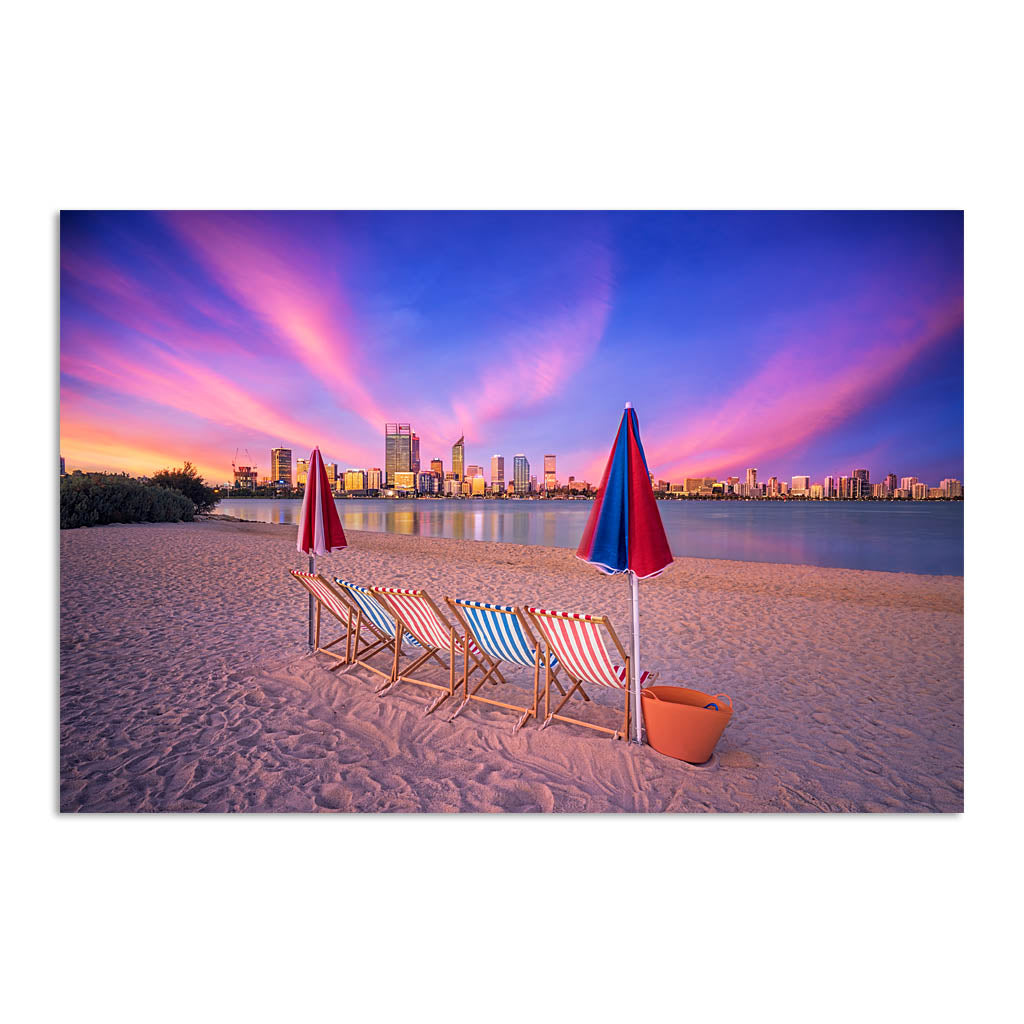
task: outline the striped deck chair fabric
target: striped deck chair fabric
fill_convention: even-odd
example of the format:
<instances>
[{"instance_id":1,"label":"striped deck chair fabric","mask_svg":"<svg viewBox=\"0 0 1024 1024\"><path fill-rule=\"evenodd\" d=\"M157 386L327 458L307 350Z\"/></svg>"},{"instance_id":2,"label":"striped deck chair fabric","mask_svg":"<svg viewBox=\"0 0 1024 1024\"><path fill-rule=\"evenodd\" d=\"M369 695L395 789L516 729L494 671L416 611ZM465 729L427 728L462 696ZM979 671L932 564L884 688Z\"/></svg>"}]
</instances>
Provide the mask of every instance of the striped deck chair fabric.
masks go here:
<instances>
[{"instance_id":1,"label":"striped deck chair fabric","mask_svg":"<svg viewBox=\"0 0 1024 1024\"><path fill-rule=\"evenodd\" d=\"M365 587L336 577L335 581L349 593L353 600L362 611L364 616L380 631L386 635L394 638L396 630L395 621L391 614L372 595L372 588ZM402 643L417 647L423 646L416 637L406 630L403 633Z\"/></svg>"},{"instance_id":2,"label":"striped deck chair fabric","mask_svg":"<svg viewBox=\"0 0 1024 1024\"><path fill-rule=\"evenodd\" d=\"M349 610L339 599L332 589L326 585L319 575L299 570L289 570L290 574L304 583L317 599L325 606L342 622L347 622Z\"/></svg>"},{"instance_id":3,"label":"striped deck chair fabric","mask_svg":"<svg viewBox=\"0 0 1024 1024\"><path fill-rule=\"evenodd\" d=\"M492 658L530 668L534 668L537 652L536 647L526 635L513 606L504 606L463 599L454 599L453 603L459 608L465 617L480 648ZM552 668L558 665L557 657L552 658ZM542 667L544 655L542 650L541 659Z\"/></svg>"},{"instance_id":4,"label":"striped deck chair fabric","mask_svg":"<svg viewBox=\"0 0 1024 1024\"><path fill-rule=\"evenodd\" d=\"M341 595L334 591L327 581L320 575L299 570L288 571L310 595L315 602L315 611L312 653L326 655L339 662L330 669L333 671L348 663L352 620L352 610ZM345 627L345 631L338 637L326 643L321 643L321 623L323 608ZM339 654L335 648L344 641L344 654Z\"/></svg>"},{"instance_id":5,"label":"striped deck chair fabric","mask_svg":"<svg viewBox=\"0 0 1024 1024\"><path fill-rule=\"evenodd\" d=\"M526 610L534 616L553 651L572 675L585 681L625 690L628 685L627 668L613 663L601 633L601 625L607 621L603 618L576 613L559 612L531 607ZM640 686L652 675L646 671L641 674Z\"/></svg>"},{"instance_id":6,"label":"striped deck chair fabric","mask_svg":"<svg viewBox=\"0 0 1024 1024\"><path fill-rule=\"evenodd\" d=\"M371 588L373 592L384 595L390 606L395 610L405 626L422 646L438 649L448 650L452 640L449 624L440 617L425 592L421 590L379 586ZM462 653L462 637L456 632L454 639L455 652ZM470 638L469 651L479 656L480 650Z\"/></svg>"}]
</instances>

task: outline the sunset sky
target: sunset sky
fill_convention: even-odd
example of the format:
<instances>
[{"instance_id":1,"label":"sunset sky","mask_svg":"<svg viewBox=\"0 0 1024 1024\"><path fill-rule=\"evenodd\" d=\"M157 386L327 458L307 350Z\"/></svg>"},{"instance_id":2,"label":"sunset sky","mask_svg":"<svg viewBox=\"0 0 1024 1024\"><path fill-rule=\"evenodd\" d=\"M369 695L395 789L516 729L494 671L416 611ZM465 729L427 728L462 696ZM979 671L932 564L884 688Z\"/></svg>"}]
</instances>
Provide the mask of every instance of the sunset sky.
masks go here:
<instances>
[{"instance_id":1,"label":"sunset sky","mask_svg":"<svg viewBox=\"0 0 1024 1024\"><path fill-rule=\"evenodd\" d=\"M408 421L420 436L424 469L436 455L450 468L451 444L464 432L468 462L489 467L492 455L525 453L538 477L547 451L558 455L558 476L598 480L626 400L636 407L650 468L658 478L739 475L756 466L760 476L841 475L863 466L876 481L889 471L935 483L947 475L963 479L963 219L957 213L369 213L63 213L61 217L61 451L69 467L147 473L191 459L210 482L228 481L236 450L248 450L263 476L269 469L269 448L282 444L303 458L314 444L342 469L384 466L384 421Z\"/></svg>"}]
</instances>

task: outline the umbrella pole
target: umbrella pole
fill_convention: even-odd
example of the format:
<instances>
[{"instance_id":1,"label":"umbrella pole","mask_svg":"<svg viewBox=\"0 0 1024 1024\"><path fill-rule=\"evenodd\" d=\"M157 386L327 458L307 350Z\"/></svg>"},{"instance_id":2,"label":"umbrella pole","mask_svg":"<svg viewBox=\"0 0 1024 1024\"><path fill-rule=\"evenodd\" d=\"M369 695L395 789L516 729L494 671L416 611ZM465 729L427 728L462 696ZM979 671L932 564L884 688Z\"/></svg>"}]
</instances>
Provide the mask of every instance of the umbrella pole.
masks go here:
<instances>
[{"instance_id":1,"label":"umbrella pole","mask_svg":"<svg viewBox=\"0 0 1024 1024\"><path fill-rule=\"evenodd\" d=\"M314 601L312 593L310 593L308 603L308 646L311 651L314 645ZM309 572L315 575L315 555L309 555Z\"/></svg>"},{"instance_id":2,"label":"umbrella pole","mask_svg":"<svg viewBox=\"0 0 1024 1024\"><path fill-rule=\"evenodd\" d=\"M643 728L642 717L642 709L640 693L639 644L639 616L638 593L638 579L635 572L629 570L631 616L632 620L631 669L632 678L630 682L633 688L635 733L636 743L643 744L642 733Z\"/></svg>"}]
</instances>

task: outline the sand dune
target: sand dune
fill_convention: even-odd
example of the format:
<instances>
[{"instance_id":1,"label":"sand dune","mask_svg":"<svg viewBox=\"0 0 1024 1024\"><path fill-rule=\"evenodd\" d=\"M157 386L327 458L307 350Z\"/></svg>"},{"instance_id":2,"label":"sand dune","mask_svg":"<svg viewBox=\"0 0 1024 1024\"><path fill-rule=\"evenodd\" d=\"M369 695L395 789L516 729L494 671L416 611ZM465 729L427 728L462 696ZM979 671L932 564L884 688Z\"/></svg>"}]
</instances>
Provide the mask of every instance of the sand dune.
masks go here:
<instances>
[{"instance_id":1,"label":"sand dune","mask_svg":"<svg viewBox=\"0 0 1024 1024\"><path fill-rule=\"evenodd\" d=\"M736 710L710 770L694 770L652 751L558 722L542 732L533 722L512 736L515 714L474 704L450 723L451 705L425 717L428 692L405 684L377 698L378 678L361 669L328 673L330 662L305 655L305 595L286 572L305 563L295 550L295 527L208 521L83 529L61 533L61 809L92 811L961 811L963 807L963 580L937 577L680 558L662 578L641 584L643 665L661 672L661 680L732 695ZM608 613L625 639L628 621L627 584L601 575L561 549L351 532L349 549L320 560L321 569L361 581L425 587L436 599L446 594ZM619 695L594 691L596 717L616 721ZM533 679L525 670L514 679L525 688Z\"/></svg>"}]
</instances>

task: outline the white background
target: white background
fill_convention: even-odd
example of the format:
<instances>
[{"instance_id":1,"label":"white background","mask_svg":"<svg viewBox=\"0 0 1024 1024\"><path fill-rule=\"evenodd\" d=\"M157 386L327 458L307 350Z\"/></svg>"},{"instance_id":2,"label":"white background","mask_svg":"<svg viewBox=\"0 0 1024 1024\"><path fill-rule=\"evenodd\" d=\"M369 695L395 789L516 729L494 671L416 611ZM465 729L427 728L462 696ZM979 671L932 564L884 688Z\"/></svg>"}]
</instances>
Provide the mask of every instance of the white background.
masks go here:
<instances>
[{"instance_id":1,"label":"white background","mask_svg":"<svg viewBox=\"0 0 1024 1024\"><path fill-rule=\"evenodd\" d=\"M92 3L26 3L5 11L0 65L4 100L3 335L7 469L3 704L5 1002L10 1020L603 1020L988 1021L1011 1007L1020 890L1011 835L1020 820L1020 554L1021 206L1019 29L1012 6L988 3L456 4ZM58 329L57 212L62 208L949 208L966 210L967 813L947 816L355 817L59 816L56 510Z\"/></svg>"}]
</instances>

